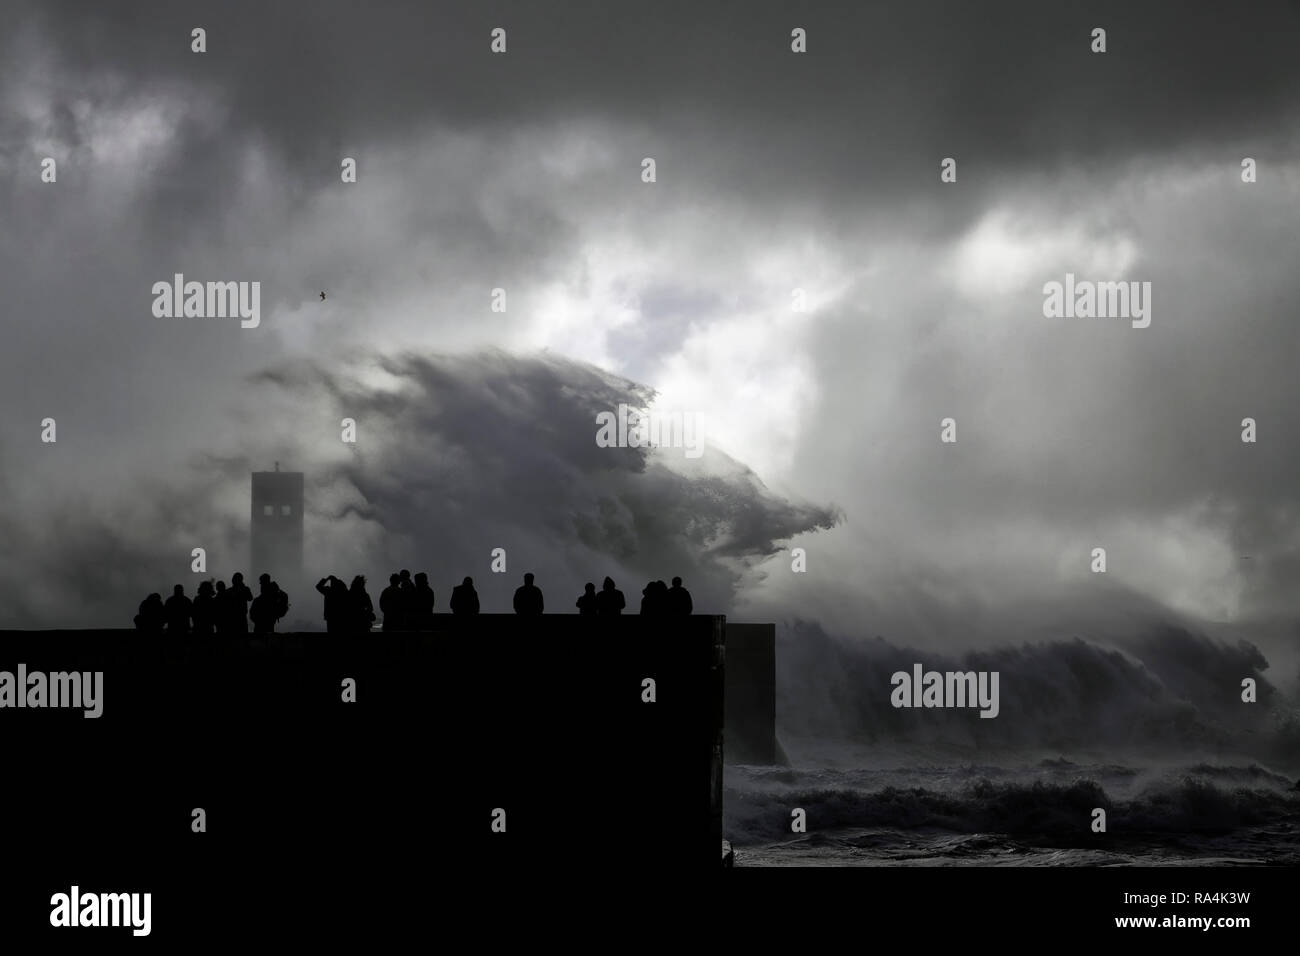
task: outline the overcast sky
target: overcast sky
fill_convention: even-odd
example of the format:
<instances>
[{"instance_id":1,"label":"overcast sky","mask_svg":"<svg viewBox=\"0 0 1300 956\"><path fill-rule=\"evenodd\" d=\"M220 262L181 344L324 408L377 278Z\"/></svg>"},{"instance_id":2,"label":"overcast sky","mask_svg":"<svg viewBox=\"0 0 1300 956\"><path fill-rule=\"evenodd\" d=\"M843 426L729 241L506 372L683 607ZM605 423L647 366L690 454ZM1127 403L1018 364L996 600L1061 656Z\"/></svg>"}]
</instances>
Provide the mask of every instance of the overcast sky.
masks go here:
<instances>
[{"instance_id":1,"label":"overcast sky","mask_svg":"<svg viewBox=\"0 0 1300 956\"><path fill-rule=\"evenodd\" d=\"M1009 627L1076 630L1116 609L1292 634L1300 600L1300 455L1296 452L1300 213L1300 5L948 3L106 4L4 1L0 51L1 483L0 619L11 626L127 622L144 593L189 581L189 548L205 545L214 574L245 568L249 470L282 467L308 472L310 570L381 577L396 565L428 570L442 604L452 582L474 574L488 610L504 610L522 571L533 570L555 609L569 609L583 582L612 572L634 604L646 579L684 576L698 607L756 620L812 617L828 630L916 642L1015 639ZM595 413L654 395L655 407L697 412L711 446L704 456L595 447ZM262 282L262 323L153 316L151 286L180 272L190 279ZM1152 321L1044 317L1042 286L1065 277L1152 282ZM508 549L509 574L488 574L491 548ZM791 573L789 548L808 549L808 573ZM356 447L340 442L341 417L358 420ZM1089 573L1092 548L1107 548L1107 575ZM507 29L507 53L489 52L492 28ZM342 157L357 159L358 182L340 182ZM1242 418L1258 420L1258 443L1241 443ZM790 52L792 28L807 29L807 54ZM57 419L57 444L39 442L44 417ZM191 53L191 28L207 29L207 53ZM942 158L957 159L957 183L940 182ZM57 183L40 182L43 157L57 159ZM1242 158L1258 160L1258 182L1241 182ZM507 312L490 312L492 288L507 290ZM957 420L957 443L938 440L946 416ZM656 159L657 183L641 182L642 158ZM1107 53L1090 52L1096 26L1107 29ZM806 290L807 312L792 309L792 289Z\"/></svg>"}]
</instances>

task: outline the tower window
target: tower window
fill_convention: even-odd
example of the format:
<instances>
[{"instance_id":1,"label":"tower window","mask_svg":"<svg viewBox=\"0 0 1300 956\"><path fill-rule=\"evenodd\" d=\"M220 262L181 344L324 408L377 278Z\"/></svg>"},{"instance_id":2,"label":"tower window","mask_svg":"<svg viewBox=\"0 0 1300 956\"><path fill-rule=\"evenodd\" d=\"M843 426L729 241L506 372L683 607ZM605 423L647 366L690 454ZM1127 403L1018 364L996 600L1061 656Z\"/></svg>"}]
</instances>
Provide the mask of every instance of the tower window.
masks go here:
<instances>
[{"instance_id":1,"label":"tower window","mask_svg":"<svg viewBox=\"0 0 1300 956\"><path fill-rule=\"evenodd\" d=\"M274 514L274 509L272 505L264 505L263 512L264 516L270 516Z\"/></svg>"},{"instance_id":2,"label":"tower window","mask_svg":"<svg viewBox=\"0 0 1300 956\"><path fill-rule=\"evenodd\" d=\"M289 505L281 505L281 514L286 516L292 514L292 507Z\"/></svg>"}]
</instances>

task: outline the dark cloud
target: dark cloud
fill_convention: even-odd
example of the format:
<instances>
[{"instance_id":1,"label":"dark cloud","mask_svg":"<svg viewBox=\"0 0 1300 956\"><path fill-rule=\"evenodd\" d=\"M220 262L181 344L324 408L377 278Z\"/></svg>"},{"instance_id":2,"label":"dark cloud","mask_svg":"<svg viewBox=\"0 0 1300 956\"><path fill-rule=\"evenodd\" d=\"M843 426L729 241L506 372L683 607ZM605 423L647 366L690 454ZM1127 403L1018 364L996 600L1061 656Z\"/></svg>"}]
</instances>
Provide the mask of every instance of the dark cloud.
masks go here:
<instances>
[{"instance_id":1,"label":"dark cloud","mask_svg":"<svg viewBox=\"0 0 1300 956\"><path fill-rule=\"evenodd\" d=\"M970 617L1056 587L1098 543L1111 549L1111 574L1152 599L1218 615L1294 617L1299 463L1294 453L1294 231L1298 13L1295 3L1263 2L1236 13L1217 3L618 4L131 4L54 3L7 3L0 58L0 257L7 339L0 353L0 452L11 492L5 519L51 594L10 590L13 619L38 619L105 554L114 568L85 587L83 618L120 616L121 596L162 587L195 539L210 542L214 569L242 555L248 473L277 458L308 471L320 558L345 570L421 562L444 582L506 546L513 571L528 563L551 595L615 566L632 598L645 577L683 573L707 602L773 617L809 606L829 631L963 648ZM713 400L735 460L700 473L629 450L606 454L591 441L593 407L648 393L619 376ZM1149 331L1042 320L1041 282L1097 265L1114 276L1154 281L1156 317ZM262 279L264 326L256 335L209 323L150 321L148 287L178 271L199 279ZM751 567L786 544L814 542L807 575L790 575L783 559ZM801 285L817 303L806 319L789 318L789 290ZM363 439L354 451L336 441L339 417L357 417ZM61 159L58 187L39 184L36 163L49 151ZM960 445L941 447L936 425L948 413L960 419ZM59 418L59 446L37 446L35 422ZM1245 415L1259 419L1261 442L1244 447L1235 436ZM1260 182L1245 188L1237 173L1242 155L1260 159ZM938 183L938 159L959 159L959 185ZM340 186L341 156L360 159L360 182ZM488 290L509 287L509 314L487 311ZM487 32L507 27L510 53L491 56ZM808 28L809 54L788 52L791 27ZM639 161L659 160L659 183L642 188ZM209 54L189 52L190 28L208 29ZM1108 29L1109 53L1088 52L1092 27ZM1232 552L1252 556L1250 576L1227 563ZM843 501L841 512L795 501ZM1063 625L1080 606L1056 606Z\"/></svg>"},{"instance_id":2,"label":"dark cloud","mask_svg":"<svg viewBox=\"0 0 1300 956\"><path fill-rule=\"evenodd\" d=\"M61 96L97 96L97 77L121 77L123 90L176 88L215 93L228 110L228 126L204 144L208 156L246 135L270 145L303 182L333 178L339 156L426 126L506 130L578 116L645 127L646 154L664 156L670 176L685 176L752 202L803 195L817 198L832 221L836 209L923 195L933 186L940 156L959 156L971 186L1061 165L1113 165L1137 153L1179 155L1206 149L1274 154L1294 141L1295 127L1285 120L1300 90L1300 77L1288 66L1300 34L1300 13L1284 0L1259 3L1235 14L1212 2L1097 3L1068 7L1033 2L870 4L694 3L618 4L582 0L558 6L531 3L354 5L313 3L133 4L130 14L90 2L17 4L9 17L11 46L39 40L57 53ZM791 55L788 36L795 25L809 30L809 54ZM509 30L509 53L489 54L489 31L497 25ZM199 24L208 30L209 53L191 54L188 31ZM1108 30L1108 53L1090 52L1090 31L1098 25ZM944 201L968 204L975 198L969 189Z\"/></svg>"}]
</instances>

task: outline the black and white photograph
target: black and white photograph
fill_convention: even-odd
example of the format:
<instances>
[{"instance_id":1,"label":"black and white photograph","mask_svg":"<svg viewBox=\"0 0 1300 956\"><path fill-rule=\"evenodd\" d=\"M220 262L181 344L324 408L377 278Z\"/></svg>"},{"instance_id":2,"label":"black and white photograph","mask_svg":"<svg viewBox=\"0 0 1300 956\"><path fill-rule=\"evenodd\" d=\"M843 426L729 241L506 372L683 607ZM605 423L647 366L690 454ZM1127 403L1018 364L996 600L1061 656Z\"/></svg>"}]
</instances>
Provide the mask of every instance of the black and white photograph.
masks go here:
<instances>
[{"instance_id":1,"label":"black and white photograph","mask_svg":"<svg viewBox=\"0 0 1300 956\"><path fill-rule=\"evenodd\" d=\"M1300 2L833 0L373 0L0 0L0 820L0 939L93 952L119 946L359 939L371 951L513 931L529 907L575 923L532 926L532 945L573 943L598 924L684 946L767 922L810 945L860 902L875 929L935 919L934 897L1001 946L1061 935L1132 945L1255 945L1296 929L1284 894L1300 857ZM936 925L932 941L970 941L969 927Z\"/></svg>"}]
</instances>

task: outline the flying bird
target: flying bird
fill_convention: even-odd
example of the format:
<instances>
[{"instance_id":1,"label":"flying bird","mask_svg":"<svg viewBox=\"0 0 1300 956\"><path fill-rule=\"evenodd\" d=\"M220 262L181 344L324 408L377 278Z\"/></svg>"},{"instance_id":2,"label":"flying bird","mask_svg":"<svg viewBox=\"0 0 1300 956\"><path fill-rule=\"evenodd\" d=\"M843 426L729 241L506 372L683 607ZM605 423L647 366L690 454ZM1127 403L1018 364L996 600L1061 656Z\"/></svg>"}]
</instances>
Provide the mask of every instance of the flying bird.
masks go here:
<instances>
[{"instance_id":1,"label":"flying bird","mask_svg":"<svg viewBox=\"0 0 1300 956\"><path fill-rule=\"evenodd\" d=\"M323 301L326 299L326 295L322 290L319 294L321 300Z\"/></svg>"}]
</instances>

